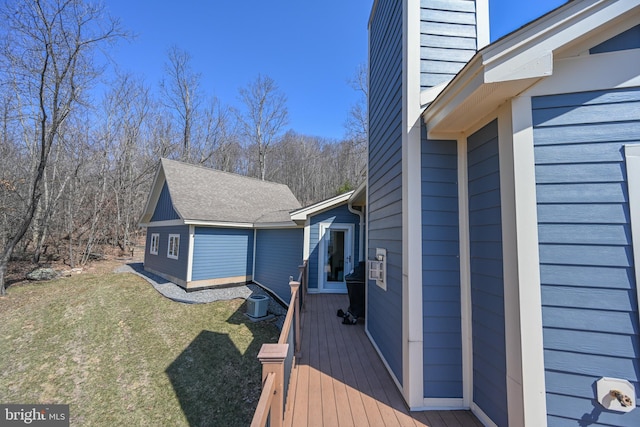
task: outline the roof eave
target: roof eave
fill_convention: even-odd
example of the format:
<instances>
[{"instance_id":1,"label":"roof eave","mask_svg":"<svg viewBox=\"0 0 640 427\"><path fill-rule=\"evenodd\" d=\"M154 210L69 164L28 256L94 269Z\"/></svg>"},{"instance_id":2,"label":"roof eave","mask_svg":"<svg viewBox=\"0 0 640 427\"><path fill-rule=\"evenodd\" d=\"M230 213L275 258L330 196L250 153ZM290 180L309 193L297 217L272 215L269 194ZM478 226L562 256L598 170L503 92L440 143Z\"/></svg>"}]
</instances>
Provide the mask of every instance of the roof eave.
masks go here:
<instances>
[{"instance_id":1,"label":"roof eave","mask_svg":"<svg viewBox=\"0 0 640 427\"><path fill-rule=\"evenodd\" d=\"M310 206L292 211L290 215L292 221L304 221L310 216L332 208L343 203L347 202L354 192L354 190L350 191L314 204Z\"/></svg>"},{"instance_id":2,"label":"roof eave","mask_svg":"<svg viewBox=\"0 0 640 427\"><path fill-rule=\"evenodd\" d=\"M439 138L466 131L488 113L541 80L553 74L554 55L562 51L566 52L569 46L579 45L579 39L598 30L605 23L611 23L625 14L640 7L635 0L621 0L614 2L603 0L584 0L569 2L479 51L442 91L435 96L426 94L422 99L434 98L423 113L423 119L427 127L429 138Z\"/></svg>"},{"instance_id":3,"label":"roof eave","mask_svg":"<svg viewBox=\"0 0 640 427\"><path fill-rule=\"evenodd\" d=\"M184 220L184 225L202 226L209 227L232 228L253 228L254 224L250 222L234 222L202 220L195 220Z\"/></svg>"},{"instance_id":4,"label":"roof eave","mask_svg":"<svg viewBox=\"0 0 640 427\"><path fill-rule=\"evenodd\" d=\"M353 192L349 198L348 203L353 206L362 206L366 205L366 181L363 181Z\"/></svg>"}]
</instances>

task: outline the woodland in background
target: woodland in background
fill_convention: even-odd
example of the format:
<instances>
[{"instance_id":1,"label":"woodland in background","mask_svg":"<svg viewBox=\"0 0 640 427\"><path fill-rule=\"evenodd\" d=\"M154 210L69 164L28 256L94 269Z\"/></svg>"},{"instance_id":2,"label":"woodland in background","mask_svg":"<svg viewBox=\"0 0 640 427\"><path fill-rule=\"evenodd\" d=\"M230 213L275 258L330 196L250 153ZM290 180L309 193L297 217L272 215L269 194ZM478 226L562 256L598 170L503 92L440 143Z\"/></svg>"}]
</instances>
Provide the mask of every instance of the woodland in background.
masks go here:
<instances>
[{"instance_id":1,"label":"woodland in background","mask_svg":"<svg viewBox=\"0 0 640 427\"><path fill-rule=\"evenodd\" d=\"M101 254L106 246L129 252L142 232L137 226L160 158L165 157L288 185L304 206L354 188L363 181L366 162L366 69L360 68L350 83L362 94L361 101L345 114L345 140L336 141L297 133L288 127L286 97L273 80L256 72L257 78L238 91L238 105L230 106L206 93L200 85L200 74L191 68L191 59L187 51L177 47L168 48L163 81L149 82L115 68L100 56L129 35L103 8L78 0L6 0L0 12L0 246L0 294L9 258L30 258L35 262L56 259L73 266L86 263L93 254ZM99 84L109 89L97 91Z\"/></svg>"}]
</instances>

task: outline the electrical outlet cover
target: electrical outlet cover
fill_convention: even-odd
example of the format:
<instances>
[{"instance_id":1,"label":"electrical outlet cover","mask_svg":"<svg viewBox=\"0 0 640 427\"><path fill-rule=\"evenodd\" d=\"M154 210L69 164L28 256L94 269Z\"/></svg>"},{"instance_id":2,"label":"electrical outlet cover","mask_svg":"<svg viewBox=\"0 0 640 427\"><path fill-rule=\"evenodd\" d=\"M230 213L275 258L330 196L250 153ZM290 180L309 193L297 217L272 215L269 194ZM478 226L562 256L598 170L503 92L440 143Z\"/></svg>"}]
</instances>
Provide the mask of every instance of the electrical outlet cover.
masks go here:
<instances>
[{"instance_id":1,"label":"electrical outlet cover","mask_svg":"<svg viewBox=\"0 0 640 427\"><path fill-rule=\"evenodd\" d=\"M603 377L597 381L597 400L603 407L609 410L621 412L629 412L636 408L636 396L634 387L628 380L607 377ZM624 406L614 397L610 394L611 390L617 390L631 399L632 404L629 406Z\"/></svg>"}]
</instances>

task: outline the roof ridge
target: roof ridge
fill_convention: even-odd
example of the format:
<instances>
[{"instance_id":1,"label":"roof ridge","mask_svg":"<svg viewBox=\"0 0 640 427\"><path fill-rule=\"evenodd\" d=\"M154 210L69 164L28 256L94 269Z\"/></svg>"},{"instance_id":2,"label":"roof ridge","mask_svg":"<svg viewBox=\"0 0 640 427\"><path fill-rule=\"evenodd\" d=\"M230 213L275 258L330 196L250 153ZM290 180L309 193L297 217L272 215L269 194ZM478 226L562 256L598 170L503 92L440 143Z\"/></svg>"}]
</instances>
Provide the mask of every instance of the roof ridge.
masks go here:
<instances>
[{"instance_id":1,"label":"roof ridge","mask_svg":"<svg viewBox=\"0 0 640 427\"><path fill-rule=\"evenodd\" d=\"M166 158L161 158L160 161L163 162L167 161L169 162L176 163L182 166L189 167L197 168L214 173L224 174L230 176L248 180L256 181L258 182L276 186L283 186L289 188L286 184L266 180L236 173L226 171L205 166L197 164L189 163L177 160Z\"/></svg>"}]
</instances>

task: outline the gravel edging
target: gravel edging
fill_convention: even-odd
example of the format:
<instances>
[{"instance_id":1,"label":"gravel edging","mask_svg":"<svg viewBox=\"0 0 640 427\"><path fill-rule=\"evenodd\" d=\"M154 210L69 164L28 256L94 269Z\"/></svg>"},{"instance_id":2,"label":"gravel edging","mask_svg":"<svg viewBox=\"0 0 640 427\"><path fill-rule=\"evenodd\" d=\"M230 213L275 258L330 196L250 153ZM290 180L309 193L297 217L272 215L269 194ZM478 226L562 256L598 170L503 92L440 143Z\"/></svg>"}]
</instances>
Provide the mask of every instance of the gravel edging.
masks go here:
<instances>
[{"instance_id":1,"label":"gravel edging","mask_svg":"<svg viewBox=\"0 0 640 427\"><path fill-rule=\"evenodd\" d=\"M200 304L223 300L230 300L238 298L246 299L255 295L263 295L269 297L269 303L267 313L275 316L274 323L281 330L287 310L281 303L268 292L257 284L251 284L193 291L189 292L176 284L152 273L145 271L141 262L129 263L116 268L114 273L131 273L136 274L148 281L158 292L167 298L177 302L189 304Z\"/></svg>"}]
</instances>

